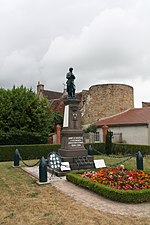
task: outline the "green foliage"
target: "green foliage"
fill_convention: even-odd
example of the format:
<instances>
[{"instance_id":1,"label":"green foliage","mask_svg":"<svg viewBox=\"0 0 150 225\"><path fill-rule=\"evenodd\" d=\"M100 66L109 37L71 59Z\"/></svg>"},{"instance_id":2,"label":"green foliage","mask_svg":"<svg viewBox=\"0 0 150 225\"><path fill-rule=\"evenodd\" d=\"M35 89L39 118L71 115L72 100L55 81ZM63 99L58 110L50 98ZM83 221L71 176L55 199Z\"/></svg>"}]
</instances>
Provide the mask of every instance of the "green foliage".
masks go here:
<instances>
[{"instance_id":1,"label":"green foliage","mask_svg":"<svg viewBox=\"0 0 150 225\"><path fill-rule=\"evenodd\" d=\"M41 144L31 145L19 145L15 144L17 145L10 145L0 146L0 161L10 161L14 158L13 157L16 147L23 155L23 159L33 159L40 158L42 155L45 156L50 152L48 151L58 151L58 150L60 147L60 145ZM141 152L143 156L146 155L150 155L150 146L140 145L136 145L118 144L114 144L113 142L112 147L112 153L115 155L122 155L133 154L133 155L139 151ZM90 144L93 150L93 155L105 154L105 144L103 143L88 143L84 144L85 148L88 150Z\"/></svg>"},{"instance_id":2,"label":"green foliage","mask_svg":"<svg viewBox=\"0 0 150 225\"><path fill-rule=\"evenodd\" d=\"M47 142L48 135L50 131L50 125L52 122L52 114L50 111L48 100L45 98L39 99L36 93L33 92L31 88L29 89L22 86L16 88L15 86L10 90L0 89L0 136L1 136L0 140L0 144L22 144L29 143L27 144L36 143L43 143Z\"/></svg>"},{"instance_id":3,"label":"green foliage","mask_svg":"<svg viewBox=\"0 0 150 225\"><path fill-rule=\"evenodd\" d=\"M77 172L78 173L73 172L75 173L69 173L66 175L66 179L71 182L80 186L86 188L95 192L98 194L102 195L102 196L115 201L127 203L136 203L149 202L150 200L150 189L140 190L141 191L133 190L129 190L123 191L125 190L120 190L113 188L107 186L99 183L94 182L87 178L83 178L79 175L82 174ZM82 172L83 174L83 171Z\"/></svg>"},{"instance_id":4,"label":"green foliage","mask_svg":"<svg viewBox=\"0 0 150 225\"><path fill-rule=\"evenodd\" d=\"M93 150L93 155L96 155L100 153L105 154L105 144L103 143L85 143L84 145L87 150L89 149L89 147L90 145Z\"/></svg>"},{"instance_id":5,"label":"green foliage","mask_svg":"<svg viewBox=\"0 0 150 225\"><path fill-rule=\"evenodd\" d=\"M139 150L142 154L143 155L150 155L150 145L137 145L127 144L113 143L112 146L112 153L115 154L130 154L135 155L135 152L136 154Z\"/></svg>"},{"instance_id":6,"label":"green foliage","mask_svg":"<svg viewBox=\"0 0 150 225\"><path fill-rule=\"evenodd\" d=\"M47 143L47 133L42 132L40 133L35 132L31 132L15 130L16 131L4 132L0 132L0 143L1 145L5 145L7 142L7 145L19 145L23 143L24 144L38 144Z\"/></svg>"},{"instance_id":7,"label":"green foliage","mask_svg":"<svg viewBox=\"0 0 150 225\"><path fill-rule=\"evenodd\" d=\"M135 155L139 150L142 154L143 155L150 155L150 145L134 145L128 144L116 143L112 143L112 154L116 155L118 154L125 155L130 154ZM85 146L86 149L88 149L90 144L94 151L93 155L94 153L94 155L101 154L99 153L105 154L105 143L86 143Z\"/></svg>"},{"instance_id":8,"label":"green foliage","mask_svg":"<svg viewBox=\"0 0 150 225\"><path fill-rule=\"evenodd\" d=\"M23 160L34 159L40 159L43 155L46 159L49 153L53 151L57 152L60 147L60 145L41 144L40 144L36 145L16 145L0 146L0 161L13 161L14 159L14 154L16 149L18 149L21 156Z\"/></svg>"},{"instance_id":9,"label":"green foliage","mask_svg":"<svg viewBox=\"0 0 150 225\"><path fill-rule=\"evenodd\" d=\"M64 124L63 123L63 115L59 112L53 112L52 114L51 112L50 121L50 131L53 132L54 132L55 128L55 126L59 124L60 125Z\"/></svg>"},{"instance_id":10,"label":"green foliage","mask_svg":"<svg viewBox=\"0 0 150 225\"><path fill-rule=\"evenodd\" d=\"M97 126L94 124L90 125L87 129L84 130L85 133L91 133L89 132L93 133L96 133L97 129Z\"/></svg>"},{"instance_id":11,"label":"green foliage","mask_svg":"<svg viewBox=\"0 0 150 225\"><path fill-rule=\"evenodd\" d=\"M21 130L30 132L39 132L48 131L49 129L49 125L48 123L50 119L49 107L47 99L44 98L40 99L39 98L32 90L33 89L28 89L22 86L20 87L15 88L15 85L12 90L8 90L0 89L0 108L1 112L0 117L0 123L1 131L3 131L7 132L13 130Z\"/></svg>"}]
</instances>

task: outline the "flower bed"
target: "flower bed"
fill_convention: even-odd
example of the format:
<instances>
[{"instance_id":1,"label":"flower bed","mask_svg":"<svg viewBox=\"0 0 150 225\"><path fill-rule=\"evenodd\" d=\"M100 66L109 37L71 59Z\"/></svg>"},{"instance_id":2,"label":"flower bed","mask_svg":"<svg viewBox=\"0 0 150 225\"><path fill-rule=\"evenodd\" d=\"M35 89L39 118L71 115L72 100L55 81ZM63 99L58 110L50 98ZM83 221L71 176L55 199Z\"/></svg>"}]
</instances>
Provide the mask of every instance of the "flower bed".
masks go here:
<instances>
[{"instance_id":1,"label":"flower bed","mask_svg":"<svg viewBox=\"0 0 150 225\"><path fill-rule=\"evenodd\" d=\"M110 187L122 190L141 190L150 188L150 174L148 174L140 170L134 171L130 171L126 170L122 167L117 167L119 168L104 168L97 171L87 172L81 175L82 177L87 178L88 178L93 181L96 182L106 185L110 186Z\"/></svg>"},{"instance_id":2,"label":"flower bed","mask_svg":"<svg viewBox=\"0 0 150 225\"><path fill-rule=\"evenodd\" d=\"M120 167L121 168L105 168L95 171L81 171L69 173L66 176L67 180L72 182L82 187L86 188L95 192L103 196L112 200L129 203L137 203L146 202L150 201L150 174L138 170L136 171L129 171L124 169Z\"/></svg>"}]
</instances>

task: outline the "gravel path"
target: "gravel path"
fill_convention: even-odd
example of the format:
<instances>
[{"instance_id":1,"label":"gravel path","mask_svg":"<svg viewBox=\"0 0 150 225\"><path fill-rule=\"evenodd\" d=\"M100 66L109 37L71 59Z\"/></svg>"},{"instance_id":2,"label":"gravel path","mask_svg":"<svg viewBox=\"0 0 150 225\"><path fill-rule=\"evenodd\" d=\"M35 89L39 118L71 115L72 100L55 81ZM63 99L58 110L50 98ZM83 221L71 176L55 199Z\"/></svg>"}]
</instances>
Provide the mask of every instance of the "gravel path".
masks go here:
<instances>
[{"instance_id":1,"label":"gravel path","mask_svg":"<svg viewBox=\"0 0 150 225\"><path fill-rule=\"evenodd\" d=\"M109 200L90 191L77 186L72 183L68 182L63 176L62 178L54 176L52 177L48 172L48 182L62 192L78 201L87 206L90 207L109 213L130 216L150 217L150 203L130 204L122 203ZM22 169L24 170L31 175L37 178L38 180L38 167L23 167Z\"/></svg>"},{"instance_id":2,"label":"gravel path","mask_svg":"<svg viewBox=\"0 0 150 225\"><path fill-rule=\"evenodd\" d=\"M109 200L90 191L79 187L71 183L66 180L60 180L62 181L57 181L52 183L52 185L66 194L72 197L76 200L81 202L87 206L90 207L103 211L114 214L127 215L131 215L143 217L150 217L150 203L134 204L128 204L116 202Z\"/></svg>"}]
</instances>

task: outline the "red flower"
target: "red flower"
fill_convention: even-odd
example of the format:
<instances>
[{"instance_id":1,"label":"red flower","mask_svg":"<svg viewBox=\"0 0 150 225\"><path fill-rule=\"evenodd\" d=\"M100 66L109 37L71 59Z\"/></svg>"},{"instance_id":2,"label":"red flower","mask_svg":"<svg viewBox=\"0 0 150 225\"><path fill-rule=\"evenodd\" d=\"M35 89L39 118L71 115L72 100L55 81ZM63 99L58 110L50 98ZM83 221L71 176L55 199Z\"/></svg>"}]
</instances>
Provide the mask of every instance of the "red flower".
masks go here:
<instances>
[{"instance_id":1,"label":"red flower","mask_svg":"<svg viewBox=\"0 0 150 225\"><path fill-rule=\"evenodd\" d=\"M146 189L150 188L150 174L148 174L144 172L139 170L135 171L134 170L130 171L126 170L122 167L118 167L116 168L103 168L95 172L96 171L91 171L83 174L81 175L82 177L90 179L95 182L101 183L105 185L107 185L113 188L125 190L137 190Z\"/></svg>"}]
</instances>

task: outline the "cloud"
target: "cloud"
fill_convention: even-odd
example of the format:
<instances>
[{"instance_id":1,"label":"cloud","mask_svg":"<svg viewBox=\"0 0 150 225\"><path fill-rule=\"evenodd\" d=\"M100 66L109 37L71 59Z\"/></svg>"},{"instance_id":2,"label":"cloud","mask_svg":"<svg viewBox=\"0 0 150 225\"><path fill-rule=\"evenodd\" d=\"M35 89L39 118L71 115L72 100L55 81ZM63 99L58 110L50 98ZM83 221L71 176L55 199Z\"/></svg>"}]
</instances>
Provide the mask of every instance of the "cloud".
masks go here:
<instances>
[{"instance_id":1,"label":"cloud","mask_svg":"<svg viewBox=\"0 0 150 225\"><path fill-rule=\"evenodd\" d=\"M0 3L0 30L1 34L0 39L0 74L0 87L9 88L15 84L19 85L23 84L35 88L38 80L44 83L46 89L61 91L63 90L63 83L65 83L65 75L69 67L72 66L77 77L76 81L77 91L88 88L92 85L105 82L122 83L126 83L135 86L136 93L141 88L137 88L141 84L143 95L149 95L144 90L145 82L149 82L150 64L150 2L147 0L128 0L124 1L112 0L97 0L93 1L87 0L64 0L60 1L44 0L2 0Z\"/></svg>"},{"instance_id":2,"label":"cloud","mask_svg":"<svg viewBox=\"0 0 150 225\"><path fill-rule=\"evenodd\" d=\"M1 72L0 70L1 75L3 78L2 83L4 87L6 84L7 83L8 88L12 88L8 85L9 83L17 85L18 86L25 83L27 86L31 86L31 84L33 80L32 78L39 73L38 67L38 63L35 60L28 52L24 51L13 51L12 54L7 57L5 57L5 59L1 68Z\"/></svg>"},{"instance_id":3,"label":"cloud","mask_svg":"<svg viewBox=\"0 0 150 225\"><path fill-rule=\"evenodd\" d=\"M67 63L70 65L74 64L79 70L89 72L89 76L92 71L94 71L96 77L100 79L107 79L111 80L118 79L125 79L128 77L147 76L149 69L149 52L147 48L149 48L149 35L150 37L149 28L149 23L145 23L145 18L139 19L139 8L129 10L125 10L120 8L115 8L113 9L107 9L102 12L97 16L94 19L88 26L84 27L79 35L61 36L57 37L52 41L46 54L43 58L41 62L45 68L55 67L63 65Z\"/></svg>"}]
</instances>

